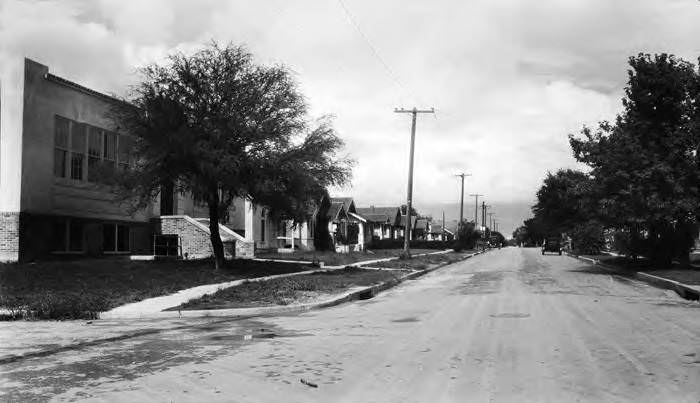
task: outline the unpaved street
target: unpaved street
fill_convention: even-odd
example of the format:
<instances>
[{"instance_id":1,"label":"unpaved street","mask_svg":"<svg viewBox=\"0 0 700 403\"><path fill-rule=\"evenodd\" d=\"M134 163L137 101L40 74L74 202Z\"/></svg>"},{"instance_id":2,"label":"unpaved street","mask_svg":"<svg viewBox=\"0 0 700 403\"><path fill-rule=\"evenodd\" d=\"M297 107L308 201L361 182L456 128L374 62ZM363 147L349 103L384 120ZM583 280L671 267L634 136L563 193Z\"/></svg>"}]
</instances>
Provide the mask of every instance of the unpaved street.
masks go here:
<instances>
[{"instance_id":1,"label":"unpaved street","mask_svg":"<svg viewBox=\"0 0 700 403\"><path fill-rule=\"evenodd\" d=\"M700 304L681 299L674 293L609 274L569 257L539 254L539 249L505 248L439 270L367 300L304 314L252 320L223 320L21 361L0 366L0 401L77 400L139 402L149 401L324 402L524 402L623 401L646 402L699 402L700 393Z\"/></svg>"}]
</instances>

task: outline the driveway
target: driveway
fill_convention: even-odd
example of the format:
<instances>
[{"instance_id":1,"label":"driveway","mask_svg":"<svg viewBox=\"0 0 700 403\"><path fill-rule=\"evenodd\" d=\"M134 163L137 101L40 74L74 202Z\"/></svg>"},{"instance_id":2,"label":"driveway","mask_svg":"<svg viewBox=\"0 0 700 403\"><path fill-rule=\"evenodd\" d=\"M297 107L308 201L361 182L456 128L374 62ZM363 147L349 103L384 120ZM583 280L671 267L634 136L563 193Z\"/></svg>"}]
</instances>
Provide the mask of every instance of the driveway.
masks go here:
<instances>
[{"instance_id":1,"label":"driveway","mask_svg":"<svg viewBox=\"0 0 700 403\"><path fill-rule=\"evenodd\" d=\"M186 322L162 322L162 331L0 365L0 401L97 401L376 402L517 402L627 402L698 402L700 398L700 304L680 299L675 293L607 273L569 257L555 255L541 256L538 249L504 248L441 269L367 300L303 314L244 320L204 320L182 327ZM22 338L22 332L31 332L31 324L20 324L13 337ZM9 338L6 326L2 335Z\"/></svg>"}]
</instances>

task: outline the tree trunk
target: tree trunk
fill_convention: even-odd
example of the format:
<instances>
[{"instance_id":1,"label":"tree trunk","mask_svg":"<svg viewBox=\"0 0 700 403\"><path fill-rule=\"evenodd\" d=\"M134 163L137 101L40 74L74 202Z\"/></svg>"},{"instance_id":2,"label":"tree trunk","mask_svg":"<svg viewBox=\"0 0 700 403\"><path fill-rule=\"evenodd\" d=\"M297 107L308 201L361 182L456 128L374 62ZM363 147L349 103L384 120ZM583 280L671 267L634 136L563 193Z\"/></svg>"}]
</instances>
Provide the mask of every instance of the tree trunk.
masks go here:
<instances>
[{"instance_id":1,"label":"tree trunk","mask_svg":"<svg viewBox=\"0 0 700 403\"><path fill-rule=\"evenodd\" d=\"M160 216L174 215L174 181L165 179L162 183L160 190Z\"/></svg>"},{"instance_id":2,"label":"tree trunk","mask_svg":"<svg viewBox=\"0 0 700 403\"><path fill-rule=\"evenodd\" d=\"M224 249L219 230L219 209L218 194L214 193L211 198L208 204L209 210L209 221L210 237L212 245L212 249L214 254L215 269L219 270L223 268L225 264Z\"/></svg>"}]
</instances>

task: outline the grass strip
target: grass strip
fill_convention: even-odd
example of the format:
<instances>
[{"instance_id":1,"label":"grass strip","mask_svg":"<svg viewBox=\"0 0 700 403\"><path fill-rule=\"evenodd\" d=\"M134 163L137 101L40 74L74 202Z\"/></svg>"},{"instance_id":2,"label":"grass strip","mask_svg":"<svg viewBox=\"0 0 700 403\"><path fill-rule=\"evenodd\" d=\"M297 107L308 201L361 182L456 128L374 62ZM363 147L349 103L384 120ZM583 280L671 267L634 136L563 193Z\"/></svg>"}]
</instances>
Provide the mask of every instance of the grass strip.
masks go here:
<instances>
[{"instance_id":1,"label":"grass strip","mask_svg":"<svg viewBox=\"0 0 700 403\"><path fill-rule=\"evenodd\" d=\"M371 270L352 267L343 269L262 281L248 281L240 285L220 290L213 294L208 294L168 310L191 310L241 308L262 306L285 305L307 301L328 294L336 294L355 286L369 286L391 280L397 279L408 273L407 271L393 271Z\"/></svg>"}]
</instances>

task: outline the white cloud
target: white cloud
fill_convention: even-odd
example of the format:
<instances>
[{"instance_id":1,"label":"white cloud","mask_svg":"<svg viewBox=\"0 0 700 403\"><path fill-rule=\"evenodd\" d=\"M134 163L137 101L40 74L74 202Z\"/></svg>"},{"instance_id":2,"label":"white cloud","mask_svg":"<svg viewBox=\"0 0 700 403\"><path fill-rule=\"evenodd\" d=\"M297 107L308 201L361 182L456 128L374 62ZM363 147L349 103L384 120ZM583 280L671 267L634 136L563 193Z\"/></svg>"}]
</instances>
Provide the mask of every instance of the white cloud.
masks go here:
<instances>
[{"instance_id":1,"label":"white cloud","mask_svg":"<svg viewBox=\"0 0 700 403\"><path fill-rule=\"evenodd\" d=\"M115 0L22 1L0 0L0 48L4 57L31 57L48 64L55 73L107 92L123 92L127 84L135 80L135 66L162 60L170 51L190 51L211 40L246 44L261 63L284 63L295 71L315 115L335 114L337 130L347 142L347 152L358 160L352 188L337 191L354 195L361 204L396 204L405 199L410 118L392 113L394 107L437 107L437 117L419 117L416 144L415 201L422 203L457 201L458 181L451 175L463 170L475 175L467 180L467 191L485 193L491 201L531 200L547 170L576 166L568 146L567 134L578 131L582 125L615 117L626 80L626 58L639 52L671 52L694 62L700 52L695 39L700 35L700 9L694 1L619 0L568 0L535 2L442 0L429 3L393 1L343 0L358 25L392 71L388 72L336 2L270 0L263 2L238 2L170 0L119 1Z\"/></svg>"}]
</instances>

